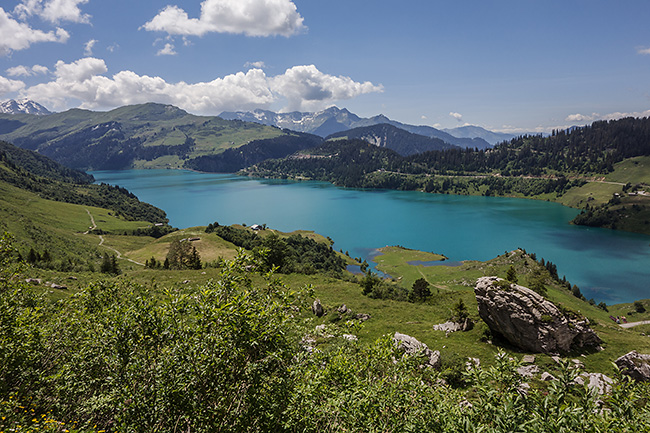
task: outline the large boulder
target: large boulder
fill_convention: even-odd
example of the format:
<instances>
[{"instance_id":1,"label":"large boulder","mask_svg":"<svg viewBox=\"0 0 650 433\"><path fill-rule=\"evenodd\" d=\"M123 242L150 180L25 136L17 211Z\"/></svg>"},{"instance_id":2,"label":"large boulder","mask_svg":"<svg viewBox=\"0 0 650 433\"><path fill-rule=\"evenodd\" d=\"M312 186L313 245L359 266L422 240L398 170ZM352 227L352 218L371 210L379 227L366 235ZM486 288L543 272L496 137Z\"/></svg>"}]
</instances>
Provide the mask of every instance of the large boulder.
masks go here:
<instances>
[{"instance_id":1,"label":"large boulder","mask_svg":"<svg viewBox=\"0 0 650 433\"><path fill-rule=\"evenodd\" d=\"M568 352L572 350L599 345L602 341L589 326L588 320L584 318L569 318L552 303L528 288L514 284L510 284L497 277L483 277L478 279L475 288L475 293L478 304L479 314L493 332L501 334L512 344L526 351L544 353Z\"/></svg>"},{"instance_id":2,"label":"large boulder","mask_svg":"<svg viewBox=\"0 0 650 433\"><path fill-rule=\"evenodd\" d=\"M428 367L439 368L441 364L440 353L439 351L433 351L428 348L426 344L421 342L413 337L397 332L394 335L393 340L397 346L409 355L417 355L419 354L424 355L427 361L424 366Z\"/></svg>"},{"instance_id":3,"label":"large boulder","mask_svg":"<svg viewBox=\"0 0 650 433\"><path fill-rule=\"evenodd\" d=\"M650 354L640 354L636 351L632 351L617 359L615 363L622 372L637 381L643 381L650 382Z\"/></svg>"}]
</instances>

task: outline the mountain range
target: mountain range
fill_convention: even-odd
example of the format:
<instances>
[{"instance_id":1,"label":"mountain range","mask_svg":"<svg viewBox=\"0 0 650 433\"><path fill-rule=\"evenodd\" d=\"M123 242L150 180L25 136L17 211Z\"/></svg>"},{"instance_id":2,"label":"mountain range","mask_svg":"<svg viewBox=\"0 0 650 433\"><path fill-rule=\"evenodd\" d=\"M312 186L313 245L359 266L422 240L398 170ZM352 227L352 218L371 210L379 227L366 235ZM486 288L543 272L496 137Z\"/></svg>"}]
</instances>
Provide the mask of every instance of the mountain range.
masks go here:
<instances>
[{"instance_id":1,"label":"mountain range","mask_svg":"<svg viewBox=\"0 0 650 433\"><path fill-rule=\"evenodd\" d=\"M486 141L492 145L502 142L511 140L517 137L517 135L496 132L488 130L478 126L468 125L450 129L445 128L441 130L455 137L460 138L480 138Z\"/></svg>"},{"instance_id":2,"label":"mountain range","mask_svg":"<svg viewBox=\"0 0 650 433\"><path fill-rule=\"evenodd\" d=\"M29 99L15 100L12 99L4 102L0 103L0 113L7 114L24 114L47 115L52 113L49 110L40 104Z\"/></svg>"},{"instance_id":3,"label":"mountain range","mask_svg":"<svg viewBox=\"0 0 650 433\"><path fill-rule=\"evenodd\" d=\"M34 150L69 167L84 170L136 168L182 168L185 161L204 155L213 155L229 148L238 147L256 140L268 139L290 134L273 127L256 124L224 120L218 117L194 116L175 106L150 103L123 107L105 112L96 112L87 110L75 109L43 116L28 114L0 114L0 139L25 149Z\"/></svg>"},{"instance_id":4,"label":"mountain range","mask_svg":"<svg viewBox=\"0 0 650 433\"><path fill-rule=\"evenodd\" d=\"M347 130L381 124L388 124L412 133L442 140L449 144L466 148L476 148L483 149L490 148L495 143L503 140L494 136L492 132L479 127L474 127L476 132L487 138L468 136L466 131L462 131L455 135L451 133L456 131L447 132L428 126L419 126L406 124L392 120L382 114L369 118L362 118L347 110L333 106L322 111L316 112L300 112L278 113L272 111L259 109L252 111L222 112L219 116L224 119L252 122L279 127L301 132L306 132L324 137Z\"/></svg>"}]
</instances>

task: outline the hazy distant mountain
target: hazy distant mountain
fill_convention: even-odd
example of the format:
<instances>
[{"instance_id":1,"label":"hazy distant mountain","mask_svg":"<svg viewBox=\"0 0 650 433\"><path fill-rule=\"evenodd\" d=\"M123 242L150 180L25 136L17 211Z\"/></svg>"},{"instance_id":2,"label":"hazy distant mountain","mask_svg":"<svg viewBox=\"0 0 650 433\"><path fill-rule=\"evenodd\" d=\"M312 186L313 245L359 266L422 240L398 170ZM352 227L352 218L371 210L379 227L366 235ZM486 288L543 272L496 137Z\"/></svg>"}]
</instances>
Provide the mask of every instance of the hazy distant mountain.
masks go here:
<instances>
[{"instance_id":1,"label":"hazy distant mountain","mask_svg":"<svg viewBox=\"0 0 650 433\"><path fill-rule=\"evenodd\" d=\"M462 138L480 138L486 141L492 145L505 141L509 141L518 136L511 134L501 133L490 131L478 126L469 125L450 129L442 129L446 132L455 137Z\"/></svg>"},{"instance_id":2,"label":"hazy distant mountain","mask_svg":"<svg viewBox=\"0 0 650 433\"><path fill-rule=\"evenodd\" d=\"M24 114L47 115L52 113L43 106L38 103L31 100L25 99L16 101L12 99L4 102L0 104L0 113L7 114L18 114L22 113Z\"/></svg>"},{"instance_id":3,"label":"hazy distant mountain","mask_svg":"<svg viewBox=\"0 0 650 433\"><path fill-rule=\"evenodd\" d=\"M457 147L446 142L438 138L427 137L409 132L395 126L384 123L370 126L355 128L330 135L327 139L339 138L356 139L360 139L380 147L391 149L403 156L407 156L432 150L443 150Z\"/></svg>"},{"instance_id":4,"label":"hazy distant mountain","mask_svg":"<svg viewBox=\"0 0 650 433\"><path fill-rule=\"evenodd\" d=\"M325 110L313 113L303 112L277 113L266 110L255 110L251 112L223 112L219 116L227 120L239 120L260 123L266 125L275 126L301 132L305 132L325 137L332 134L360 127L364 127L381 124L388 124L412 133L434 138L438 138L450 144L462 147L476 147L480 149L491 147L490 143L481 138L459 138L445 132L429 126L417 126L405 124L392 120L383 115L375 116L371 118L362 118L350 112L346 109L340 109L336 107L331 107Z\"/></svg>"}]
</instances>

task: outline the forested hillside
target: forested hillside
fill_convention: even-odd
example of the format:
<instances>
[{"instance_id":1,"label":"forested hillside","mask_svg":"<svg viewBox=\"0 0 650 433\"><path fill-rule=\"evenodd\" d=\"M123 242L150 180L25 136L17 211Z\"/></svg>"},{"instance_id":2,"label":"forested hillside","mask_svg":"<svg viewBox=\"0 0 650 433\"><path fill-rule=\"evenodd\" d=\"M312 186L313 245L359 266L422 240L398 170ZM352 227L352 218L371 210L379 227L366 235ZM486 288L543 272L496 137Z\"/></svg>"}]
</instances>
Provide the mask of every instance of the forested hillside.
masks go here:
<instances>
[{"instance_id":1,"label":"forested hillside","mask_svg":"<svg viewBox=\"0 0 650 433\"><path fill-rule=\"evenodd\" d=\"M604 181L623 161L650 156L650 118L594 122L591 126L564 131L554 131L551 137L533 136L522 136L488 150L466 149L451 149L426 152L405 157L389 150L343 140L328 142L319 147L285 159L266 161L242 171L250 176L324 180L345 187L382 188L442 193L531 197L554 200L573 206L585 209L585 214L576 219L574 223L627 230L650 234L650 189L647 178L640 170L622 168L628 174L616 175L616 181Z\"/></svg>"},{"instance_id":2,"label":"forested hillside","mask_svg":"<svg viewBox=\"0 0 650 433\"><path fill-rule=\"evenodd\" d=\"M30 151L19 149L8 143L0 142L0 180L24 190L36 193L41 197L49 200L107 208L112 210L118 215L131 220L158 222L168 222L165 212L147 203L140 202L135 195L123 188L106 184L92 185L93 177L85 173L66 168L48 158Z\"/></svg>"},{"instance_id":3,"label":"forested hillside","mask_svg":"<svg viewBox=\"0 0 650 433\"><path fill-rule=\"evenodd\" d=\"M324 141L319 137L311 134L288 132L288 135L262 140L255 140L238 148L228 149L219 154L199 156L185 162L184 167L189 169L207 172L235 172L268 159L282 158L301 150L316 147Z\"/></svg>"}]
</instances>

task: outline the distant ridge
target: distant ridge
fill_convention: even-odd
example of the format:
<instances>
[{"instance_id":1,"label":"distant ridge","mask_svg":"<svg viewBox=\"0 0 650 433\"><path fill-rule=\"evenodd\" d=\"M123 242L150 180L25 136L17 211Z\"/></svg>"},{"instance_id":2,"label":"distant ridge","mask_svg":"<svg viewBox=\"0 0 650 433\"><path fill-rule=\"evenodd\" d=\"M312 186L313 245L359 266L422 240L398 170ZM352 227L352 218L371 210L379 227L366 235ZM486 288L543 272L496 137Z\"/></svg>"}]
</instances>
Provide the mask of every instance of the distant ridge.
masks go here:
<instances>
[{"instance_id":1,"label":"distant ridge","mask_svg":"<svg viewBox=\"0 0 650 433\"><path fill-rule=\"evenodd\" d=\"M443 131L459 138L480 138L486 141L492 145L505 141L508 141L519 136L512 134L502 133L491 131L481 127L473 125L468 125L450 129L443 129Z\"/></svg>"},{"instance_id":2,"label":"distant ridge","mask_svg":"<svg viewBox=\"0 0 650 433\"><path fill-rule=\"evenodd\" d=\"M483 149L492 147L489 142L481 138L456 137L448 133L429 126L418 126L406 124L392 120L382 114L369 118L362 118L346 109L340 109L334 106L322 111L310 113L306 112L277 113L267 110L258 109L253 111L222 112L219 117L228 120L239 120L259 123L266 125L314 134L323 137L356 128L365 127L381 124L388 124L412 133L427 137L440 139L449 144L466 148L476 148Z\"/></svg>"},{"instance_id":3,"label":"distant ridge","mask_svg":"<svg viewBox=\"0 0 650 433\"><path fill-rule=\"evenodd\" d=\"M14 99L0 103L0 113L7 114L24 114L47 115L52 114L49 110L40 104L34 101L28 99L16 100L12 100Z\"/></svg>"},{"instance_id":4,"label":"distant ridge","mask_svg":"<svg viewBox=\"0 0 650 433\"><path fill-rule=\"evenodd\" d=\"M407 156L433 150L442 150L459 147L450 144L438 138L425 136L409 132L405 130L389 124L384 123L382 124L356 128L330 135L326 139L345 138L350 140L355 139L360 139L380 147L391 149L403 156Z\"/></svg>"}]
</instances>

